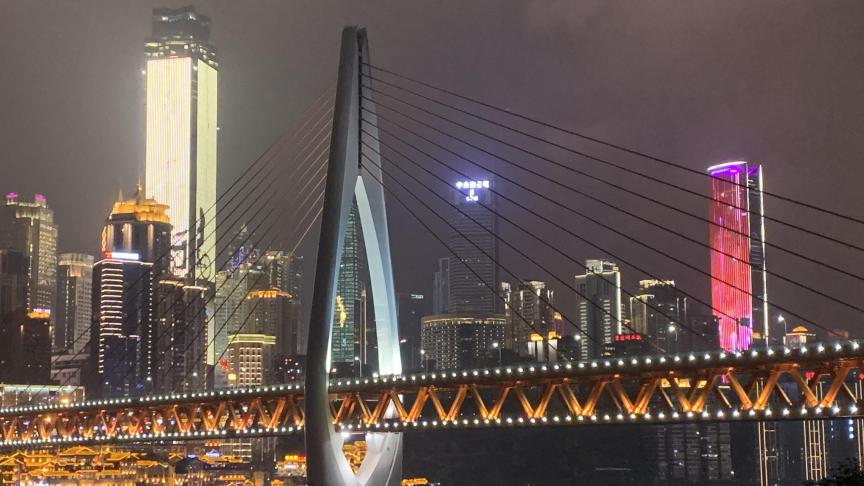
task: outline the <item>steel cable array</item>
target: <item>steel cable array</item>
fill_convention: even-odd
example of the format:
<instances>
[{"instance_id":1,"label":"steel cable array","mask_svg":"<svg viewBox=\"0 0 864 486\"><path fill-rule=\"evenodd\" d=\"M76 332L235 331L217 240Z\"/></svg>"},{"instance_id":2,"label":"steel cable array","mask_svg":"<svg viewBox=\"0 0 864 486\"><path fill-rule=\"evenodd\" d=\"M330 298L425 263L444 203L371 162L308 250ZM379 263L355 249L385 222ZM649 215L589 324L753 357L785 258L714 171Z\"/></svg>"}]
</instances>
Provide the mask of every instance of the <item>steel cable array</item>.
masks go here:
<instances>
[{"instance_id":1,"label":"steel cable array","mask_svg":"<svg viewBox=\"0 0 864 486\"><path fill-rule=\"evenodd\" d=\"M564 205L557 201L535 191L493 170L487 165L480 164L473 160L421 134L386 116L376 113L376 117L394 126L418 139L422 140L428 144L466 161L489 172L497 177L501 178L516 186L526 190L572 213L587 219L604 228L626 238L635 243L652 250L670 259L702 274L714 280L720 280L703 270L688 263L668 253L657 249L598 220ZM379 102L376 106L396 113L405 118L437 133L445 136L511 165L547 181L590 198L607 206L632 216L644 222L686 239L691 242L710 248L711 247L669 228L616 207L603 200L572 188L524 166L472 143L451 133L431 125L392 107ZM383 94L387 97L412 107L419 111L426 113L483 136L494 141L500 142L530 155L557 163L534 152L528 151L512 144L453 121L433 112L385 93L371 86L372 79L365 79L364 88L376 94ZM801 284L786 276L775 272L769 272L770 274L827 299L859 312L864 312L864 309L814 288ZM379 128L380 132L405 144L429 158L454 171L453 167L403 139L390 130ZM807 321L833 334L837 334L835 331L808 318L803 317L799 313L791 311L781 306L772 303L770 304L776 308ZM491 191L542 219L546 218L521 204L493 190ZM720 282L755 298L760 299L768 303L761 295L753 295L753 293L722 280ZM845 271L832 267L824 262L819 262L802 255L806 259L856 278L860 277ZM410 158L385 142L381 142L387 148L398 153L410 162ZM614 255L612 256L648 275L652 274ZM606 250L570 232L574 236L594 247L605 252ZM710 308L708 304L692 295L682 291L686 295L692 299ZM556 223L546 220L561 229L565 229ZM456 171L466 178L466 174ZM683 212L691 216L696 216L689 213ZM366 100L371 101L367 95ZM717 253L729 255L724 252ZM417 166L423 168L421 164ZM781 248L777 245L773 246Z\"/></svg>"},{"instance_id":2,"label":"steel cable array","mask_svg":"<svg viewBox=\"0 0 864 486\"><path fill-rule=\"evenodd\" d=\"M225 219L231 218L255 188L259 188L262 183L269 180L272 186L274 169L280 165L271 164L289 143L301 147L294 154L295 160L307 147L297 143L301 137L308 137L311 122L312 130L329 117L333 108L327 108L331 102L327 100L332 97L333 87L331 86L319 95L316 99L300 116L294 126L284 132L266 149L217 198L216 202L204 212L199 220L203 221L209 212L218 207L214 219L223 212L228 211ZM67 371L81 353L86 351L91 343L92 335L75 355L69 363L54 371L61 375ZM154 260L154 265L170 256L170 248ZM234 225L245 216L255 204L254 202L234 220ZM147 273L143 273L128 287L135 287ZM74 345L90 333L81 333L73 344ZM71 374L60 386L66 387L73 377ZM241 194L245 195L237 205L231 205ZM317 130L316 137L326 128L326 124ZM223 206L219 203L233 192ZM264 191L259 191L256 201L260 199ZM44 387L32 395L37 395L44 391ZM27 392L34 385L29 385L23 392ZM267 170L263 177L259 177L266 168ZM247 189L254 182L253 189ZM217 238L217 242L222 239L223 235ZM153 307L159 307L157 302ZM139 294L144 291L141 287Z\"/></svg>"}]
</instances>

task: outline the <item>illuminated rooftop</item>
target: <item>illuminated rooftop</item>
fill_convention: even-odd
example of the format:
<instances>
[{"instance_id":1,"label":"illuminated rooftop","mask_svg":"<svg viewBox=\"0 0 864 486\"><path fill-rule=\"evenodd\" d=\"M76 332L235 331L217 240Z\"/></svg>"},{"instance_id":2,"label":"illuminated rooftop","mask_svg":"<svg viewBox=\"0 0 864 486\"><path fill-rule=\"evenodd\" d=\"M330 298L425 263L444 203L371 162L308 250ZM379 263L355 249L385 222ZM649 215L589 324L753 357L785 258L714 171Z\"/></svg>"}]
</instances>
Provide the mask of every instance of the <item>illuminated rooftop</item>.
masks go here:
<instances>
[{"instance_id":1,"label":"illuminated rooftop","mask_svg":"<svg viewBox=\"0 0 864 486\"><path fill-rule=\"evenodd\" d=\"M164 204L158 203L154 198L145 198L140 183L136 189L136 193L132 198L124 200L122 192L120 194L112 209L109 220L117 220L132 219L142 222L154 222L170 224L170 220L167 214L169 206Z\"/></svg>"}]
</instances>

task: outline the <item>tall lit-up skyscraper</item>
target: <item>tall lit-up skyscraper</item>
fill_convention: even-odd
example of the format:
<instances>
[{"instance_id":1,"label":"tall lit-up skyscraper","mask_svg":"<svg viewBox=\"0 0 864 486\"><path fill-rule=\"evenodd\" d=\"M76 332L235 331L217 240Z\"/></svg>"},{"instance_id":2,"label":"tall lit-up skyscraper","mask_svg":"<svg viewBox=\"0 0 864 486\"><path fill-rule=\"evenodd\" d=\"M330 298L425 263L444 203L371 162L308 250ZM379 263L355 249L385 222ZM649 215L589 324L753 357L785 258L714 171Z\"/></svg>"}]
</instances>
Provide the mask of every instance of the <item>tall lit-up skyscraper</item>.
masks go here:
<instances>
[{"instance_id":1,"label":"tall lit-up skyscraper","mask_svg":"<svg viewBox=\"0 0 864 486\"><path fill-rule=\"evenodd\" d=\"M629 299L631 327L636 332L645 336L651 344L666 352L679 352L679 323L688 324L687 310L688 304L686 296L676 288L674 280L641 280L638 293Z\"/></svg>"},{"instance_id":2,"label":"tall lit-up skyscraper","mask_svg":"<svg viewBox=\"0 0 864 486\"><path fill-rule=\"evenodd\" d=\"M77 253L65 253L58 256L57 304L55 314L54 348L60 350L65 350L70 353L77 354L83 351L87 339L82 336L89 334L92 314L92 272L94 259L92 255Z\"/></svg>"},{"instance_id":3,"label":"tall lit-up skyscraper","mask_svg":"<svg viewBox=\"0 0 864 486\"><path fill-rule=\"evenodd\" d=\"M719 320L720 347L730 351L745 350L750 347L754 330L770 343L766 285L764 208L762 195L763 177L761 166L749 164L743 161L735 161L709 167L708 172L712 177L712 200L709 207L710 227L712 290L712 307Z\"/></svg>"},{"instance_id":4,"label":"tall lit-up skyscraper","mask_svg":"<svg viewBox=\"0 0 864 486\"><path fill-rule=\"evenodd\" d=\"M0 205L0 250L8 250L22 253L27 260L28 278L26 289L26 311L51 315L54 308L56 295L57 261L56 253L58 230L53 218L53 212L48 206L45 196L36 193L32 202L24 202L14 193L8 193L6 197L5 205Z\"/></svg>"},{"instance_id":5,"label":"tall lit-up skyscraper","mask_svg":"<svg viewBox=\"0 0 864 486\"><path fill-rule=\"evenodd\" d=\"M575 334L576 339L580 340L580 355L582 359L594 358L601 355L603 346L612 342L614 335L622 333L622 320L621 275L619 268L615 263L603 260L587 260L585 265L587 274L575 276L576 287L580 293L576 296L577 311L579 327L588 335L587 339L579 333Z\"/></svg>"},{"instance_id":6,"label":"tall lit-up skyscraper","mask_svg":"<svg viewBox=\"0 0 864 486\"><path fill-rule=\"evenodd\" d=\"M159 377L155 363L156 345L159 339L155 321L160 317L155 306L157 284L168 274L167 265L163 256L170 248L171 225L166 213L167 206L145 198L139 187L135 196L127 200L121 198L115 203L102 231L101 240L102 259L93 265L93 315L95 319L91 338L94 367L97 371L103 396L138 395L152 390Z\"/></svg>"},{"instance_id":7,"label":"tall lit-up skyscraper","mask_svg":"<svg viewBox=\"0 0 864 486\"><path fill-rule=\"evenodd\" d=\"M216 202L217 136L217 90L218 64L214 47L209 44L210 19L197 13L191 6L179 9L156 9L153 13L153 38L146 43L146 189L147 196L168 205L168 215L173 225L172 248L172 270L176 276L211 281L215 278L215 211L208 211Z\"/></svg>"},{"instance_id":8,"label":"tall lit-up skyscraper","mask_svg":"<svg viewBox=\"0 0 864 486\"><path fill-rule=\"evenodd\" d=\"M452 220L452 224L462 235L454 231L450 238L449 245L460 259L451 258L449 269L449 291L447 313L473 313L494 314L500 311L503 306L495 293L499 282L499 271L497 263L498 245L495 235L497 231L497 217L490 209L495 209L495 197L491 190L492 182L488 177L475 180L456 181L453 201L469 218L460 214Z\"/></svg>"},{"instance_id":9,"label":"tall lit-up skyscraper","mask_svg":"<svg viewBox=\"0 0 864 486\"><path fill-rule=\"evenodd\" d=\"M366 257L364 251L359 211L355 201L349 214L346 228L343 251L341 258L334 315L334 323L331 340L331 359L334 367L340 375L347 376L359 374L361 356L364 350L360 349L365 341L361 335L365 327L364 322L365 316L363 307L364 283Z\"/></svg>"}]
</instances>

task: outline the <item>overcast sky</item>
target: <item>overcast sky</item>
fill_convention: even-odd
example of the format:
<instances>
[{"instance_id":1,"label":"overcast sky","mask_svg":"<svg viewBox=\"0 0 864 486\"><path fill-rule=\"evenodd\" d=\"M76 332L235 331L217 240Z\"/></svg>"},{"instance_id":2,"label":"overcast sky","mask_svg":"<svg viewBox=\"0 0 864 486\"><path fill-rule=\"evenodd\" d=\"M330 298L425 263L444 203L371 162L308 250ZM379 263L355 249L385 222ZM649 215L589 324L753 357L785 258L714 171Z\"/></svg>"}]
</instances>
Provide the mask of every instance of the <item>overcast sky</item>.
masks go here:
<instances>
[{"instance_id":1,"label":"overcast sky","mask_svg":"<svg viewBox=\"0 0 864 486\"><path fill-rule=\"evenodd\" d=\"M700 170L717 161L745 159L764 164L767 190L863 217L861 188L864 139L864 15L859 1L532 1L341 2L225 1L194 2L198 11L212 18L212 41L219 55L219 181L224 189L336 76L340 28L351 22L368 27L373 61L386 67L524 113L667 158ZM97 251L99 230L119 190L130 193L144 172L143 44L151 30L151 9L189 2L0 0L0 192L45 193L60 226L59 251ZM395 244L412 251L396 250L397 279L402 290L428 291L435 258L447 252L427 241L408 220L393 235ZM562 213L556 217L586 231L614 253L627 256L707 299L707 279ZM768 249L768 267L860 305L863 285ZM769 297L837 328L861 324L861 316L769 280ZM768 224L768 240L864 274L862 255ZM707 269L707 253L549 188L550 193L594 212L620 227ZM864 230L767 199L766 212L864 245ZM706 193L708 181L542 131L537 132ZM653 209L566 174L568 183L608 196L616 204L657 217L703 240L708 227ZM676 196L667 189L608 172L609 176L707 216L706 202ZM557 241L577 260L604 255L586 246L560 237ZM520 276L552 280L537 269L505 254ZM642 275L625 267L625 280L631 289ZM569 263L558 265L564 277L580 270ZM505 228L503 233L526 245L530 241ZM418 243L425 250L420 259L414 249ZM393 218L405 218L404 212L393 209Z\"/></svg>"}]
</instances>

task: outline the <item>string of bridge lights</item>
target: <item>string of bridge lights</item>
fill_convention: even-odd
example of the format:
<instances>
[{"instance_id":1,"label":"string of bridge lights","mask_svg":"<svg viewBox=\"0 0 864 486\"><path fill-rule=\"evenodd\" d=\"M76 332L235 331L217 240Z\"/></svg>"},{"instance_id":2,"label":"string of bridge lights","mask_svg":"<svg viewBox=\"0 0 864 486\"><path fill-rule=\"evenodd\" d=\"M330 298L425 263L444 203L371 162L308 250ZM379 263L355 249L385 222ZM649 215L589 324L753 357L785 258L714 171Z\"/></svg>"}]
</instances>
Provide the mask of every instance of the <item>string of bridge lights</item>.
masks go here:
<instances>
[{"instance_id":1,"label":"string of bridge lights","mask_svg":"<svg viewBox=\"0 0 864 486\"><path fill-rule=\"evenodd\" d=\"M674 371L675 367L730 367L760 359L767 364L793 359L833 355L862 356L861 343L858 339L845 342L803 344L799 347L777 346L763 350L753 349L747 352L714 351L624 359L597 359L547 365L511 366L458 371L379 376L370 378L337 380L330 385L332 393L358 391L381 384L420 386L452 386L473 379L488 382L519 380L531 376L542 378L562 375L575 378L601 374L625 374L629 371ZM541 417L501 416L494 418L475 417L446 420L404 420L383 418L374 422L362 421L337 424L340 431L347 433L359 433L395 430L553 425L570 425L600 423L658 423L680 420L724 420L804 417L831 418L857 414L859 408L856 402L842 408L835 400L834 405L824 406L779 407L767 405L762 409L736 407L732 410L672 411L653 414L649 411L628 413L561 414ZM66 403L20 406L0 409L0 419L32 412L42 413L97 410L102 413L106 407L120 407L117 418L129 412L121 407L148 406L163 404L182 405L186 402L197 403L202 399L223 398L235 399L256 398L288 394L302 394L304 387L299 383L139 397L130 397ZM93 427L95 433L87 435L80 433L66 436L2 439L0 446L25 446L102 441L130 441L222 438L226 437L293 434L302 431L302 417L296 425L232 427L230 419L225 426L210 430L162 431L143 431L130 434L108 434L106 425ZM44 416L38 415L22 422L28 426ZM5 434L18 432L16 426L7 428ZM195 423L194 413L187 419L190 427ZM240 404L245 414L252 404ZM178 421L168 419L175 427ZM59 434L55 428L50 433Z\"/></svg>"},{"instance_id":2,"label":"string of bridge lights","mask_svg":"<svg viewBox=\"0 0 864 486\"><path fill-rule=\"evenodd\" d=\"M384 420L375 423L353 422L337 424L337 431L346 436L357 433L394 432L400 431L446 429L511 428L545 426L567 426L634 423L657 424L701 419L706 421L775 420L782 418L836 419L857 414L859 409L855 403L845 407L836 406L793 409L789 407L767 407L763 409L742 409L690 412L629 413L580 415L568 414L527 418L521 416L509 415L492 419L475 417L450 420L418 420L414 421ZM196 440L295 435L303 432L303 423L292 426L254 427L233 429L224 427L211 430L195 430L172 432L142 432L130 434L55 437L43 438L13 439L0 441L0 447L19 446L37 446L108 442L137 442L155 440Z\"/></svg>"}]
</instances>

